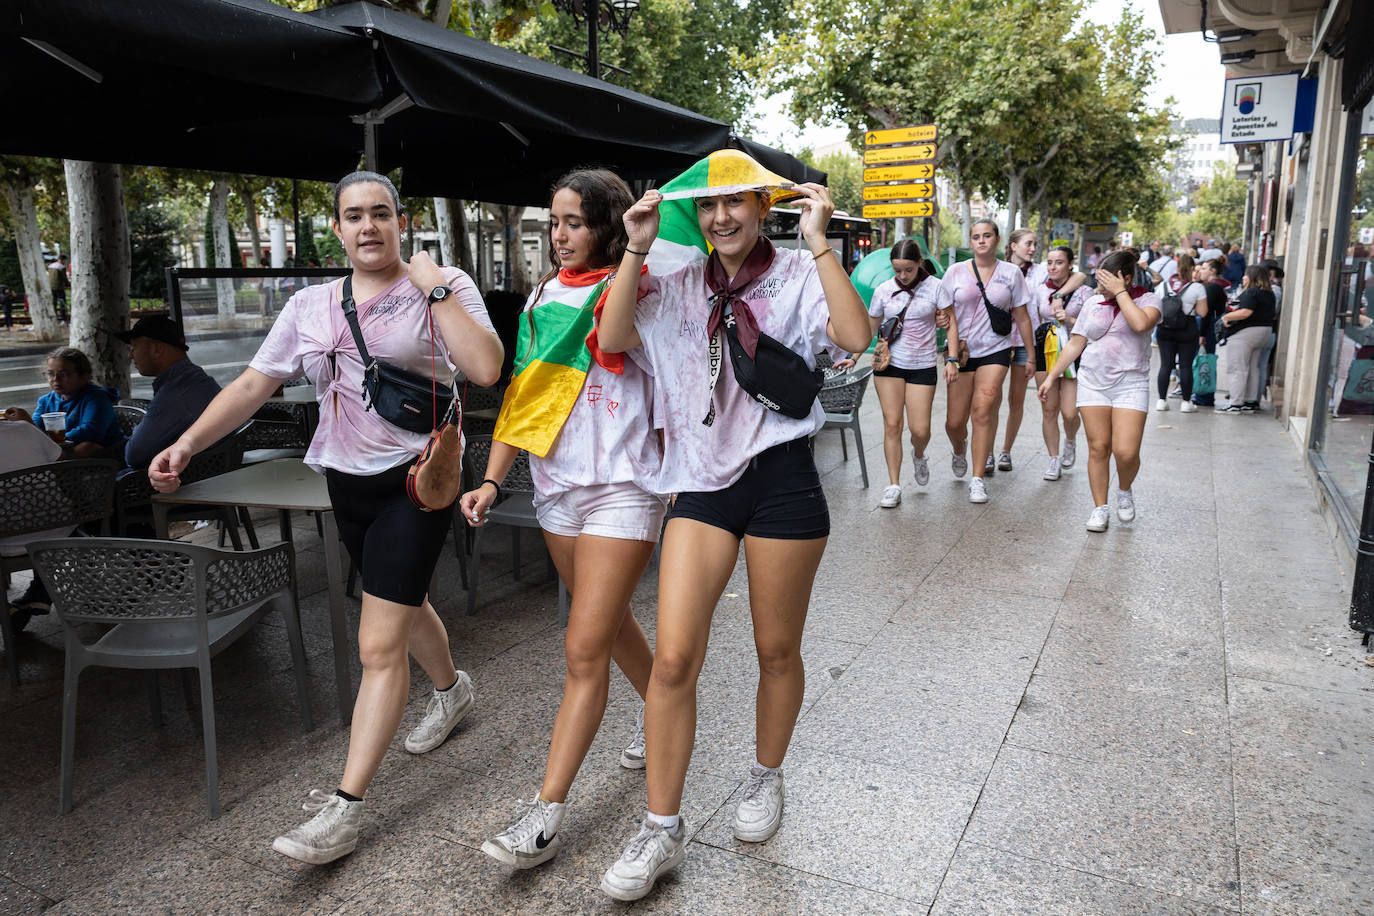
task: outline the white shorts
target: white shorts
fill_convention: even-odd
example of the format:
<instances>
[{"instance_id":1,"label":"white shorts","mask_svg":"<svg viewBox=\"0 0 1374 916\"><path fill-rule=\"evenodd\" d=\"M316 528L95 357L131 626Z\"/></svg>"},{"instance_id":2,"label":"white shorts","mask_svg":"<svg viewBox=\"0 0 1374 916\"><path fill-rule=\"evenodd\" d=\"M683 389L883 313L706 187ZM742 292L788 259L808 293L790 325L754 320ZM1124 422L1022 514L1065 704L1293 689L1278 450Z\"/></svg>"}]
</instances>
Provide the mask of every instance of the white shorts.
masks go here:
<instances>
[{"instance_id":1,"label":"white shorts","mask_svg":"<svg viewBox=\"0 0 1374 916\"><path fill-rule=\"evenodd\" d=\"M1150 378L1130 375L1124 377L1114 385L1104 388L1090 387L1080 374L1078 379L1076 404L1078 408L1099 406L1148 412L1150 395Z\"/></svg>"},{"instance_id":2,"label":"white shorts","mask_svg":"<svg viewBox=\"0 0 1374 916\"><path fill-rule=\"evenodd\" d=\"M642 489L630 481L578 488L553 496L537 508L536 513L541 528L555 535L574 537L580 534L619 539L657 542L666 508L666 501Z\"/></svg>"}]
</instances>

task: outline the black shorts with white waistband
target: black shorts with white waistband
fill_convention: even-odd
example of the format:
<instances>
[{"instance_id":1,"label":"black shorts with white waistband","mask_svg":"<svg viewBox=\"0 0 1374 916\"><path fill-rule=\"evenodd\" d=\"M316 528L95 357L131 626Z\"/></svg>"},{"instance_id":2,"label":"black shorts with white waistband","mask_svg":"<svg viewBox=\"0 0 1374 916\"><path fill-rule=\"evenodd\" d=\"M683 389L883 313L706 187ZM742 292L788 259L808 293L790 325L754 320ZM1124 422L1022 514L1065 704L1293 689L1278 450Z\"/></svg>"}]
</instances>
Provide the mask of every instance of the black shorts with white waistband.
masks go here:
<instances>
[{"instance_id":1,"label":"black shorts with white waistband","mask_svg":"<svg viewBox=\"0 0 1374 916\"><path fill-rule=\"evenodd\" d=\"M960 367L960 372L973 372L983 366L990 366L994 365L1006 367L1010 367L1012 362L1012 347L1004 349L978 357L970 357L964 366Z\"/></svg>"},{"instance_id":2,"label":"black shorts with white waistband","mask_svg":"<svg viewBox=\"0 0 1374 916\"><path fill-rule=\"evenodd\" d=\"M691 519L728 531L738 538L746 536L775 539L806 540L828 537L830 527L828 508L807 436L768 448L753 458L738 481L725 489L712 492L692 492L678 494L667 515L669 522L675 518Z\"/></svg>"},{"instance_id":3,"label":"black shorts with white waistband","mask_svg":"<svg viewBox=\"0 0 1374 916\"><path fill-rule=\"evenodd\" d=\"M937 382L937 371L935 367L929 367L914 369L907 369L889 365L887 368L873 372L875 377L887 377L903 379L907 384L935 386Z\"/></svg>"}]
</instances>

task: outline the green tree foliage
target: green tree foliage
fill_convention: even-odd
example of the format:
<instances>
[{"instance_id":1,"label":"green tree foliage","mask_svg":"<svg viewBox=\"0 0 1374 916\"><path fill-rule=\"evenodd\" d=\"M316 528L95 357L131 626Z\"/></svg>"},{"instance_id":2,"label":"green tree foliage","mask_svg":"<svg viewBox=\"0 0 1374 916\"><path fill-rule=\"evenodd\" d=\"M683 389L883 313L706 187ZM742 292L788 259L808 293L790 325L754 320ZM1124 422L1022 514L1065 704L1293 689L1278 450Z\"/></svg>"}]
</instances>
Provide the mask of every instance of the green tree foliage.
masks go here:
<instances>
[{"instance_id":1,"label":"green tree foliage","mask_svg":"<svg viewBox=\"0 0 1374 916\"><path fill-rule=\"evenodd\" d=\"M862 215L862 163L857 157L840 152L833 152L817 159L810 150L805 150L797 157L802 161L826 172L828 176L827 183L837 210L841 210L855 216Z\"/></svg>"},{"instance_id":2,"label":"green tree foliage","mask_svg":"<svg viewBox=\"0 0 1374 916\"><path fill-rule=\"evenodd\" d=\"M1218 239L1238 239L1242 236L1247 183L1235 177L1230 166L1219 164L1214 169L1213 177L1199 188L1193 197L1196 206L1189 223L1190 229Z\"/></svg>"},{"instance_id":3,"label":"green tree foliage","mask_svg":"<svg viewBox=\"0 0 1374 916\"><path fill-rule=\"evenodd\" d=\"M173 242L177 227L175 219L164 211L161 200L156 196L157 177L147 169L129 169L125 187L125 200L129 203L128 218L131 252L130 297L160 299L165 295L165 268L175 265Z\"/></svg>"},{"instance_id":4,"label":"green tree foliage","mask_svg":"<svg viewBox=\"0 0 1374 916\"><path fill-rule=\"evenodd\" d=\"M22 280L17 244L12 236L6 235L0 235L0 283L9 287L22 295L24 288Z\"/></svg>"}]
</instances>

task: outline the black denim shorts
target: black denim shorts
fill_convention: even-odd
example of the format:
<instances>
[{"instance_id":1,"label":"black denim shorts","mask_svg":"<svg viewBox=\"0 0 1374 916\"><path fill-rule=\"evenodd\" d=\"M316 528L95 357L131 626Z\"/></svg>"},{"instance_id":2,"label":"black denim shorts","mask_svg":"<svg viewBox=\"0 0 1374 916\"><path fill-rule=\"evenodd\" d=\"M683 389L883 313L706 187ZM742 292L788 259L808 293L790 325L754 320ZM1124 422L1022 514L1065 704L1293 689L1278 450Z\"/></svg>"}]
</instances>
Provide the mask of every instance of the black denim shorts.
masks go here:
<instances>
[{"instance_id":1,"label":"black denim shorts","mask_svg":"<svg viewBox=\"0 0 1374 916\"><path fill-rule=\"evenodd\" d=\"M827 537L830 529L828 508L807 438L803 437L771 447L754 457L739 480L726 489L712 492L679 493L668 513L668 519L685 518L699 521L730 532L739 539L747 535L761 538L807 540Z\"/></svg>"},{"instance_id":2,"label":"black denim shorts","mask_svg":"<svg viewBox=\"0 0 1374 916\"><path fill-rule=\"evenodd\" d=\"M1010 367L1012 363L1012 347L1004 349L978 357L972 357L960 368L960 372L973 372L982 366L995 365Z\"/></svg>"}]
</instances>

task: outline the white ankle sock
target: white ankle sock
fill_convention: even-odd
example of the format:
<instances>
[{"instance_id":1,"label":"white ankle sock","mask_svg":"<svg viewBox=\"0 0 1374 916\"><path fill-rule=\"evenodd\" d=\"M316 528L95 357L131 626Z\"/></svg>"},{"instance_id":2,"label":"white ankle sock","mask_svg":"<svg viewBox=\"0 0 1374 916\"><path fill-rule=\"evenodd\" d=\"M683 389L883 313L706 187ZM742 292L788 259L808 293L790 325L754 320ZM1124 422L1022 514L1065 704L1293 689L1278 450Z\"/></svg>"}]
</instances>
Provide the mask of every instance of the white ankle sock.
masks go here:
<instances>
[{"instance_id":1,"label":"white ankle sock","mask_svg":"<svg viewBox=\"0 0 1374 916\"><path fill-rule=\"evenodd\" d=\"M781 766L777 767L768 767L760 763L756 757L756 760L753 768L755 772L761 775L767 773L776 773L781 771Z\"/></svg>"},{"instance_id":2,"label":"white ankle sock","mask_svg":"<svg viewBox=\"0 0 1374 916\"><path fill-rule=\"evenodd\" d=\"M652 812L648 812L647 817L650 822L663 827L670 832L675 831L678 827L680 820L680 814L666 815L659 815Z\"/></svg>"}]
</instances>

